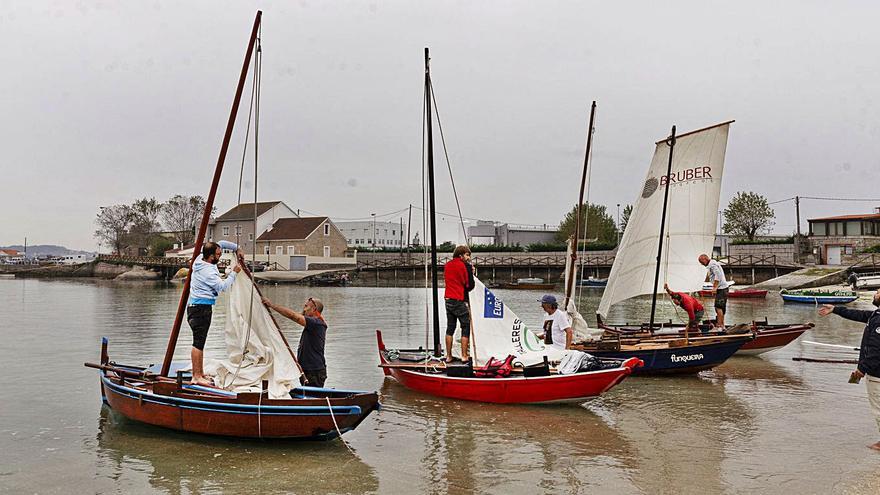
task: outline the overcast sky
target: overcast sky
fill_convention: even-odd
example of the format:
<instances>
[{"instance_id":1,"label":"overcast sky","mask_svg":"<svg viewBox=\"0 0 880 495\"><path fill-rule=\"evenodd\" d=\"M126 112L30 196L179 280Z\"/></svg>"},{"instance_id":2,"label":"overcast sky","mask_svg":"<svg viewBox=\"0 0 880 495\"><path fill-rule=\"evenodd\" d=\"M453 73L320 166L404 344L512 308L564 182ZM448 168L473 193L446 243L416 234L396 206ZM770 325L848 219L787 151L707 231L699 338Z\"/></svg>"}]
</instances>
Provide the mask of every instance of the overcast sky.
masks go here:
<instances>
[{"instance_id":1,"label":"overcast sky","mask_svg":"<svg viewBox=\"0 0 880 495\"><path fill-rule=\"evenodd\" d=\"M175 194L207 194L255 10L263 9L263 69L259 198L334 217L360 218L421 204L420 142L424 46L431 47L434 86L464 215L517 223L557 223L576 200L590 101L599 100L590 198L616 212L616 204L632 203L640 190L656 142L676 123L680 132L732 119L721 207L739 190L753 190L773 201L794 196L880 197L880 29L880 2L550 2L430 1L169 2L6 1L0 11L0 143L0 245L30 243L96 250L94 218L99 207L150 196L163 200ZM221 212L235 204L242 135L236 134L216 203ZM803 201L802 218L869 211L879 203ZM446 172L438 167L438 210L456 211ZM779 232L794 231L794 204L775 204ZM455 219L441 221L443 237L454 236Z\"/></svg>"}]
</instances>

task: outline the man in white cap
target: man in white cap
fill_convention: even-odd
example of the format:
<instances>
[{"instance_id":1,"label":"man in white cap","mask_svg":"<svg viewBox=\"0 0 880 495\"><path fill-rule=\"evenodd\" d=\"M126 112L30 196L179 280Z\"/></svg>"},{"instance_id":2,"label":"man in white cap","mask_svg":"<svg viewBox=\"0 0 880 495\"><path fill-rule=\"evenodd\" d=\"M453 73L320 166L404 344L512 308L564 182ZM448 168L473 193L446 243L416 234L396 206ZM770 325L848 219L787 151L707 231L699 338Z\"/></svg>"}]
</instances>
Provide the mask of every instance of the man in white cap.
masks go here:
<instances>
[{"instance_id":1,"label":"man in white cap","mask_svg":"<svg viewBox=\"0 0 880 495\"><path fill-rule=\"evenodd\" d=\"M543 333L537 337L543 339L545 344L563 350L569 349L572 343L573 337L572 323L567 313L558 309L558 303L555 296L547 294L540 299L541 305L546 314L544 318L543 327Z\"/></svg>"}]
</instances>

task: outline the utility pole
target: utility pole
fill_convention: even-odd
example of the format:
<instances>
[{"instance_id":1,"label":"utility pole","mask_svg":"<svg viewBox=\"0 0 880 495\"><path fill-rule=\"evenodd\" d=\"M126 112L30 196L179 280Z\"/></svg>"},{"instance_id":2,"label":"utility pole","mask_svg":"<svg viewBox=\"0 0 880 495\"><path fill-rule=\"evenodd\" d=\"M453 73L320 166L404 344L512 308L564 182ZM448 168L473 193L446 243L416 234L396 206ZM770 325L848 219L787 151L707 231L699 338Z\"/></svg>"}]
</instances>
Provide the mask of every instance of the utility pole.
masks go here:
<instances>
[{"instance_id":1,"label":"utility pole","mask_svg":"<svg viewBox=\"0 0 880 495\"><path fill-rule=\"evenodd\" d=\"M621 236L621 232L620 211L620 205L618 202L617 207L617 243L618 247L620 244Z\"/></svg>"},{"instance_id":2,"label":"utility pole","mask_svg":"<svg viewBox=\"0 0 880 495\"><path fill-rule=\"evenodd\" d=\"M795 248L795 255L794 259L795 263L800 263L800 246L801 236L800 223L799 200L799 196L795 196L796 216L796 223Z\"/></svg>"},{"instance_id":3,"label":"utility pole","mask_svg":"<svg viewBox=\"0 0 880 495\"><path fill-rule=\"evenodd\" d=\"M411 245L411 238L410 234L411 232L412 204L409 205L409 210L407 228L407 236L406 240L407 240L406 246L408 249Z\"/></svg>"},{"instance_id":4,"label":"utility pole","mask_svg":"<svg viewBox=\"0 0 880 495\"><path fill-rule=\"evenodd\" d=\"M372 229L373 233L372 240L372 248L375 249L376 245L376 232L377 234L376 225L376 213L371 213L372 219Z\"/></svg>"}]
</instances>

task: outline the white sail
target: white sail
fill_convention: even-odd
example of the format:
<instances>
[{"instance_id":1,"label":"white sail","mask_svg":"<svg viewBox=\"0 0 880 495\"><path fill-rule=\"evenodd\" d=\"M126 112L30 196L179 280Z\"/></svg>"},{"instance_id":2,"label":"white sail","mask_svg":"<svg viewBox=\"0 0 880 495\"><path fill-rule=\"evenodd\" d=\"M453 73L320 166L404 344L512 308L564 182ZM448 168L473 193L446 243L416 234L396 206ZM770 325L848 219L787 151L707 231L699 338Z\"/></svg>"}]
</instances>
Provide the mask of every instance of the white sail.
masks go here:
<instances>
[{"instance_id":1,"label":"white sail","mask_svg":"<svg viewBox=\"0 0 880 495\"><path fill-rule=\"evenodd\" d=\"M504 359L509 355L514 355L517 362L526 366L541 363L545 355L549 361L558 361L565 355L566 351L545 345L526 325L517 315L488 289L480 280L475 277L475 287L469 295L472 322L471 341L471 351L475 365L485 365L489 358Z\"/></svg>"},{"instance_id":2,"label":"white sail","mask_svg":"<svg viewBox=\"0 0 880 495\"><path fill-rule=\"evenodd\" d=\"M670 148L665 141L658 142L642 191L635 204L628 222L597 312L605 319L612 304L640 295L651 294L653 290L659 235L665 188L669 187L669 192L663 252L660 264L658 292L663 292L663 283L667 282L676 291L695 291L700 290L707 270L696 260L701 253L712 254L724 163L730 121L719 125L682 135L676 139L671 174L666 178Z\"/></svg>"},{"instance_id":3,"label":"white sail","mask_svg":"<svg viewBox=\"0 0 880 495\"><path fill-rule=\"evenodd\" d=\"M206 360L205 369L208 373L216 375L215 384L225 389L238 392L260 390L262 380L268 380L269 398L289 398L288 392L298 384L298 379L301 374L266 308L262 305L260 297L253 288L253 282L243 273L239 273L229 291L229 304L226 321L225 335L226 349L228 357L220 360Z\"/></svg>"}]
</instances>

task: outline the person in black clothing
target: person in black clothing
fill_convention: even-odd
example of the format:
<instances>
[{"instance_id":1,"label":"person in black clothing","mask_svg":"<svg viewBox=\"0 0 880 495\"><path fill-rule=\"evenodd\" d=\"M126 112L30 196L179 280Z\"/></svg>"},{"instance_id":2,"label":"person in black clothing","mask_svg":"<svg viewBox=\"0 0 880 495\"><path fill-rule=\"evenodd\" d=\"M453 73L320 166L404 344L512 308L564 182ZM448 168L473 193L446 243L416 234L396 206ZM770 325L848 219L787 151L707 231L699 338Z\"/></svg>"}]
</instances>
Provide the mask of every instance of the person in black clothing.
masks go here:
<instances>
[{"instance_id":1,"label":"person in black clothing","mask_svg":"<svg viewBox=\"0 0 880 495\"><path fill-rule=\"evenodd\" d=\"M849 275L847 279L847 284L849 284L853 290L857 289L858 276L854 270L850 269Z\"/></svg>"},{"instance_id":2,"label":"person in black clothing","mask_svg":"<svg viewBox=\"0 0 880 495\"><path fill-rule=\"evenodd\" d=\"M880 427L880 289L873 296L873 303L878 309L872 311L851 309L840 306L824 305L819 310L819 314L823 316L833 313L850 320L866 323L861 342L857 369L852 372L852 378L857 381L865 376L869 402L879 429ZM868 447L880 451L880 441Z\"/></svg>"},{"instance_id":3,"label":"person in black clothing","mask_svg":"<svg viewBox=\"0 0 880 495\"><path fill-rule=\"evenodd\" d=\"M267 298L263 297L262 302L268 308L274 310L304 327L300 339L297 354L297 360L302 368L303 374L300 378L301 384L317 387L323 387L327 377L326 364L324 354L327 326L322 314L324 307L320 299L310 297L304 302L302 314L295 310L274 304Z\"/></svg>"}]
</instances>

